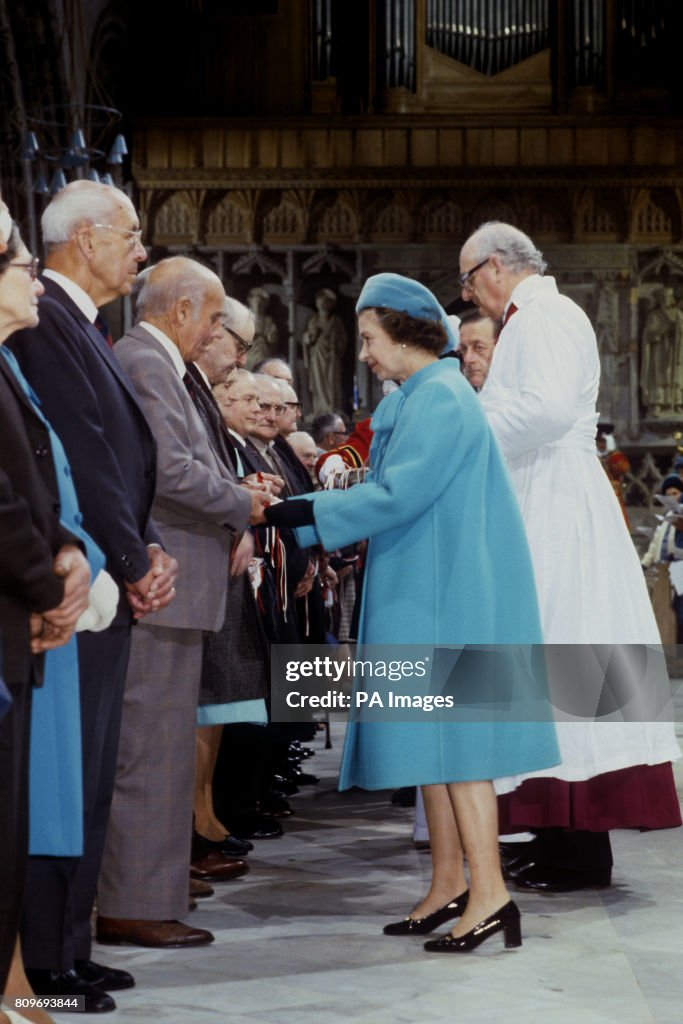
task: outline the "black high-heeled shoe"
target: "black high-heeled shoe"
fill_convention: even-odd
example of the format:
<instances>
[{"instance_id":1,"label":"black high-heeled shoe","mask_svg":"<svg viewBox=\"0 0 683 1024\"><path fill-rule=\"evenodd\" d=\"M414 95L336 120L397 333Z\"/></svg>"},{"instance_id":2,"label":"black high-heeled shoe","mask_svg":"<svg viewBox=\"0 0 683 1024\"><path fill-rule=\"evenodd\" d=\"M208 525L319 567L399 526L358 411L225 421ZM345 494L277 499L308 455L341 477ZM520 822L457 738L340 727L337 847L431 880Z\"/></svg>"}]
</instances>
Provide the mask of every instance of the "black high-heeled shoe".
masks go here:
<instances>
[{"instance_id":1,"label":"black high-heeled shoe","mask_svg":"<svg viewBox=\"0 0 683 1024\"><path fill-rule=\"evenodd\" d=\"M383 934L391 936L414 935L427 934L448 920L462 916L467 904L468 893L467 891L435 912L419 919L407 917L400 921L388 924L383 928Z\"/></svg>"},{"instance_id":2,"label":"black high-heeled shoe","mask_svg":"<svg viewBox=\"0 0 683 1024\"><path fill-rule=\"evenodd\" d=\"M457 937L448 934L425 943L424 948L427 952L442 953L462 953L471 951L497 932L504 931L505 948L515 948L522 945L520 916L519 910L514 901L510 901L504 906L481 922L464 935Z\"/></svg>"}]
</instances>

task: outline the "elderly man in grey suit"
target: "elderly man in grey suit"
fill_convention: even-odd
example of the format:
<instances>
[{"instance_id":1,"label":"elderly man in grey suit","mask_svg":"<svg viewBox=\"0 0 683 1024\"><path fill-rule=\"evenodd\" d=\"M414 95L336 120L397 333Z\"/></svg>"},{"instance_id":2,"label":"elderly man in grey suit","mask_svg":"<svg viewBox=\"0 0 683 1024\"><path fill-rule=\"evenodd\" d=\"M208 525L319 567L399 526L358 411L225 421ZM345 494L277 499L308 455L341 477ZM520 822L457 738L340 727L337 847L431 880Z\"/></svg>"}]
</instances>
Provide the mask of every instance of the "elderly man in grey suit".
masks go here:
<instances>
[{"instance_id":1,"label":"elderly man in grey suit","mask_svg":"<svg viewBox=\"0 0 683 1024\"><path fill-rule=\"evenodd\" d=\"M184 363L195 360L220 332L225 296L220 279L201 264L183 257L171 257L147 271L137 301L138 324L117 343L117 355L130 376L157 443L157 491L152 513L164 543L175 552L180 569L175 603L135 629L125 693L122 734L114 799L98 893L98 941L164 947L204 945L214 939L210 932L190 927L178 920L187 913L197 696L201 676L203 630L219 630L225 615L228 566L234 542L251 522L260 522L267 495L237 484L214 453L191 396L194 385Z\"/></svg>"}]
</instances>

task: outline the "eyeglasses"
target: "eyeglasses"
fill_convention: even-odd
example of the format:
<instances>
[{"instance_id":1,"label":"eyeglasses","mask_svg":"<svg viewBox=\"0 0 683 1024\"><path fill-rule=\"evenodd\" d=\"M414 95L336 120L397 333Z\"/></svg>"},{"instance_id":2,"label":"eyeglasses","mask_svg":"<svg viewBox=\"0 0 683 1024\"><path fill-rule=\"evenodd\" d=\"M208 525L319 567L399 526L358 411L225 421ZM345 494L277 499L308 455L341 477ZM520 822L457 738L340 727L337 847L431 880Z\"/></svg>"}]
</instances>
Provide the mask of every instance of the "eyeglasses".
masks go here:
<instances>
[{"instance_id":1,"label":"eyeglasses","mask_svg":"<svg viewBox=\"0 0 683 1024\"><path fill-rule=\"evenodd\" d=\"M93 223L92 227L102 230L112 231L120 234L126 237L131 247L132 248L141 243L142 231L141 229L136 230L126 229L111 225L98 223Z\"/></svg>"},{"instance_id":2,"label":"eyeglasses","mask_svg":"<svg viewBox=\"0 0 683 1024\"><path fill-rule=\"evenodd\" d=\"M462 288L468 287L468 284L474 274L486 264L491 257L487 256L486 258L476 265L458 276L458 280L461 287Z\"/></svg>"},{"instance_id":3,"label":"eyeglasses","mask_svg":"<svg viewBox=\"0 0 683 1024\"><path fill-rule=\"evenodd\" d=\"M349 431L347 430L340 431L336 430L337 431L333 430L328 432L328 434L343 437L348 437L349 435Z\"/></svg>"},{"instance_id":4,"label":"eyeglasses","mask_svg":"<svg viewBox=\"0 0 683 1024\"><path fill-rule=\"evenodd\" d=\"M12 262L9 265L13 267L20 268L26 270L32 280L36 280L38 276L40 268L40 261L37 257L33 257L29 262L22 263Z\"/></svg>"},{"instance_id":5,"label":"eyeglasses","mask_svg":"<svg viewBox=\"0 0 683 1024\"><path fill-rule=\"evenodd\" d=\"M302 407L302 403L300 402L285 401L284 404L286 407L295 408L301 411Z\"/></svg>"},{"instance_id":6,"label":"eyeglasses","mask_svg":"<svg viewBox=\"0 0 683 1024\"><path fill-rule=\"evenodd\" d=\"M276 404L265 402L259 401L259 407L261 411L265 413L271 411L276 415L281 415L285 410L285 405L280 404Z\"/></svg>"},{"instance_id":7,"label":"eyeglasses","mask_svg":"<svg viewBox=\"0 0 683 1024\"><path fill-rule=\"evenodd\" d=\"M239 335L235 330L230 327L222 320L222 327L237 341L239 349L242 353L247 353L251 349L253 342L248 342Z\"/></svg>"}]
</instances>

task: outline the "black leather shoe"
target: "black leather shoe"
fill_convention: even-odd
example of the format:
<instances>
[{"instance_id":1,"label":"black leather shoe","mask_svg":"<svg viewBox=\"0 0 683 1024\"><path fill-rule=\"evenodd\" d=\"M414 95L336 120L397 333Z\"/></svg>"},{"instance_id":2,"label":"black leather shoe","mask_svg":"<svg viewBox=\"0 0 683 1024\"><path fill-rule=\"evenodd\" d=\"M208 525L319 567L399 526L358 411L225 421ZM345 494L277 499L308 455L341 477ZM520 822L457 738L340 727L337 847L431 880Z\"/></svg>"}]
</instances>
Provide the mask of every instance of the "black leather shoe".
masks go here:
<instances>
[{"instance_id":1,"label":"black leather shoe","mask_svg":"<svg viewBox=\"0 0 683 1024\"><path fill-rule=\"evenodd\" d=\"M289 802L283 794L276 790L270 790L264 794L258 802L258 808L261 813L278 817L288 817L293 816L294 812Z\"/></svg>"},{"instance_id":2,"label":"black leather shoe","mask_svg":"<svg viewBox=\"0 0 683 1024\"><path fill-rule=\"evenodd\" d=\"M461 916L466 908L468 897L468 891L454 899L440 909L431 914L419 919L407 917L400 921L386 925L383 930L384 934L390 936L417 935L427 934L434 929L447 921Z\"/></svg>"},{"instance_id":3,"label":"black leather shoe","mask_svg":"<svg viewBox=\"0 0 683 1024\"><path fill-rule=\"evenodd\" d=\"M135 986L135 980L129 972L97 964L91 960L76 960L74 969L82 980L101 989L106 992L129 989Z\"/></svg>"},{"instance_id":4,"label":"black leather shoe","mask_svg":"<svg viewBox=\"0 0 683 1024\"><path fill-rule=\"evenodd\" d=\"M537 844L531 840L520 842L499 842L499 850L501 861L503 862L524 857L529 861L534 860L537 852L536 849Z\"/></svg>"},{"instance_id":5,"label":"black leather shoe","mask_svg":"<svg viewBox=\"0 0 683 1024\"><path fill-rule=\"evenodd\" d=\"M286 796L294 795L299 792L298 784L288 775L276 774L272 776L271 785Z\"/></svg>"},{"instance_id":6,"label":"black leather shoe","mask_svg":"<svg viewBox=\"0 0 683 1024\"><path fill-rule=\"evenodd\" d=\"M294 782L296 786L317 785L320 781L319 777L311 773L304 772L300 770L294 770L286 774L287 778Z\"/></svg>"},{"instance_id":7,"label":"black leather shoe","mask_svg":"<svg viewBox=\"0 0 683 1024\"><path fill-rule=\"evenodd\" d=\"M244 857L254 849L253 843L243 838L239 838L231 834L225 837L220 844L220 848L227 856L238 857Z\"/></svg>"},{"instance_id":8,"label":"black leather shoe","mask_svg":"<svg viewBox=\"0 0 683 1024\"><path fill-rule=\"evenodd\" d=\"M292 755L300 759L307 758L315 756L316 752L314 749L303 745L298 741L294 741L289 745L289 749Z\"/></svg>"},{"instance_id":9,"label":"black leather shoe","mask_svg":"<svg viewBox=\"0 0 683 1024\"><path fill-rule=\"evenodd\" d=\"M33 989L37 996L52 996L68 998L83 997L84 1013L99 1013L110 1012L116 1009L116 1005L113 999L102 989L83 980L74 969L66 971L54 971L26 968L26 975ZM59 1011L68 1012L83 1008L61 1006Z\"/></svg>"},{"instance_id":10,"label":"black leather shoe","mask_svg":"<svg viewBox=\"0 0 683 1024\"><path fill-rule=\"evenodd\" d=\"M277 819L269 815L252 812L229 819L229 826L232 833L244 839L264 839L280 837L285 833L282 826Z\"/></svg>"},{"instance_id":11,"label":"black leather shoe","mask_svg":"<svg viewBox=\"0 0 683 1024\"><path fill-rule=\"evenodd\" d=\"M245 856L254 848L252 843L246 840L240 839L232 835L227 835L221 840L210 840L196 832L193 832L192 843L192 858L200 857L212 851L217 850L228 856L241 858Z\"/></svg>"},{"instance_id":12,"label":"black leather shoe","mask_svg":"<svg viewBox=\"0 0 683 1024\"><path fill-rule=\"evenodd\" d=\"M520 889L551 893L563 893L576 891L589 888L605 888L611 885L611 868L607 868L588 871L571 871L554 867L538 867L534 866L516 876L514 880L516 887Z\"/></svg>"},{"instance_id":13,"label":"black leather shoe","mask_svg":"<svg viewBox=\"0 0 683 1024\"><path fill-rule=\"evenodd\" d=\"M520 913L514 901L510 901L497 911L485 919L464 935L457 937L447 934L424 944L425 951L436 953L461 953L468 952L474 949L487 939L500 931L504 932L505 948L515 948L522 945L520 918Z\"/></svg>"},{"instance_id":14,"label":"black leather shoe","mask_svg":"<svg viewBox=\"0 0 683 1024\"><path fill-rule=\"evenodd\" d=\"M503 877L506 881L515 881L523 873L531 869L540 867L535 861L524 855L520 855L519 857L509 860L501 866Z\"/></svg>"}]
</instances>

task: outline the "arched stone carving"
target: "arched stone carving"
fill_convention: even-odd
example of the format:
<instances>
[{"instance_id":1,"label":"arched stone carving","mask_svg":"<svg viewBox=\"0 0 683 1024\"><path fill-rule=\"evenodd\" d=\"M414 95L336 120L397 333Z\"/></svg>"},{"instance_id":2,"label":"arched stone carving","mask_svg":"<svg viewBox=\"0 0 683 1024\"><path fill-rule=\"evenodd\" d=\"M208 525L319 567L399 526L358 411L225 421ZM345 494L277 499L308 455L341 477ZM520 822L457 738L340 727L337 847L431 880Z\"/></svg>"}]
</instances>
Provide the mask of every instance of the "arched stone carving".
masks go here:
<instances>
[{"instance_id":1,"label":"arched stone carving","mask_svg":"<svg viewBox=\"0 0 683 1024\"><path fill-rule=\"evenodd\" d=\"M395 197L375 211L375 213L370 222L370 234L372 239L395 239L399 240L411 239L412 233L411 215L406 205L399 198Z\"/></svg>"},{"instance_id":2,"label":"arched stone carving","mask_svg":"<svg viewBox=\"0 0 683 1024\"><path fill-rule=\"evenodd\" d=\"M158 209L154 218L153 238L156 245L174 245L190 243L196 239L197 219L197 209L195 204L187 193L181 192L176 192Z\"/></svg>"},{"instance_id":3,"label":"arched stone carving","mask_svg":"<svg viewBox=\"0 0 683 1024\"><path fill-rule=\"evenodd\" d=\"M263 242L284 242L299 243L305 241L305 223L304 212L300 205L296 204L290 196L283 196L279 204L271 208L265 215L263 219Z\"/></svg>"},{"instance_id":4,"label":"arched stone carving","mask_svg":"<svg viewBox=\"0 0 683 1024\"><path fill-rule=\"evenodd\" d=\"M421 209L419 216L418 227L419 234L425 241L461 239L464 235L465 228L463 210L454 200L446 198L438 198L431 201Z\"/></svg>"},{"instance_id":5,"label":"arched stone carving","mask_svg":"<svg viewBox=\"0 0 683 1024\"><path fill-rule=\"evenodd\" d=\"M623 234L623 225L617 203L613 197L609 197L599 192L588 191L583 196L577 206L575 217L575 230L577 238L589 240L596 239L603 241L617 241Z\"/></svg>"},{"instance_id":6,"label":"arched stone carving","mask_svg":"<svg viewBox=\"0 0 683 1024\"><path fill-rule=\"evenodd\" d=\"M206 239L208 244L217 244L229 242L244 243L250 241L249 232L248 214L243 205L235 199L233 195L228 194L209 212L206 222Z\"/></svg>"},{"instance_id":7,"label":"arched stone carving","mask_svg":"<svg viewBox=\"0 0 683 1024\"><path fill-rule=\"evenodd\" d=\"M644 192L634 211L631 232L633 240L640 242L657 242L665 244L672 241L675 233L674 214L670 204L662 193Z\"/></svg>"},{"instance_id":8,"label":"arched stone carving","mask_svg":"<svg viewBox=\"0 0 683 1024\"><path fill-rule=\"evenodd\" d=\"M321 243L330 242L354 241L358 238L359 230L358 220L355 212L349 203L341 196L337 196L333 203L329 204L320 212L314 230L315 239Z\"/></svg>"}]
</instances>

